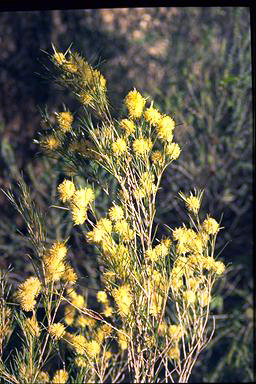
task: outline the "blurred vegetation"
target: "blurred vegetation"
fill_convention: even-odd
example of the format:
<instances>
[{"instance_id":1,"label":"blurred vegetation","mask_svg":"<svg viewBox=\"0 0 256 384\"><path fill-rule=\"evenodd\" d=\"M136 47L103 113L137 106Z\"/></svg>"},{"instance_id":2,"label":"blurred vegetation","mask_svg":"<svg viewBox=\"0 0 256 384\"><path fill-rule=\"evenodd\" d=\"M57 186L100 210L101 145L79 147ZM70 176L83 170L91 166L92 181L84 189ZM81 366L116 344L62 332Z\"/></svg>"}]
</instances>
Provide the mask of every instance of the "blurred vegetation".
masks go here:
<instances>
[{"instance_id":1,"label":"blurred vegetation","mask_svg":"<svg viewBox=\"0 0 256 384\"><path fill-rule=\"evenodd\" d=\"M216 290L215 312L217 319L215 337L194 371L190 381L210 382L223 381L240 382L253 381L253 362L252 243L252 112L250 18L249 7L232 7L152 8L44 11L5 13L0 14L0 32L2 48L0 52L0 127L1 143L0 166L0 183L2 188L11 187L16 192L20 168L31 189L33 199L45 216L51 237L47 241L69 237L73 247L72 263L85 278L83 282L97 288L98 281L90 248L84 256L78 252L84 239L79 230L69 227L64 234L62 224L65 219L65 211L48 207L56 201L56 186L63 178L60 159L48 159L38 152L38 146L33 142L41 120L39 109L47 105L50 114L63 108L63 102L69 104L74 112L78 108L70 94L56 93L56 86L50 80L44 65L48 59L43 51L51 52L51 42L60 50L65 51L71 43L93 63L101 62L101 70L108 79L109 96L114 105L121 107L120 101L134 85L144 95L150 94L162 111L174 116L178 125L176 132L176 140L185 150L176 165L172 165L165 176L159 200L158 221L172 227L186 219L178 195L178 191L188 192L188 188L204 188L204 210L212 213L217 220L222 218L223 232L217 245L221 258L230 264L229 271ZM6 269L10 263L15 268L11 275L14 286L30 272L23 256L31 251L24 237L25 225L1 192L0 197L1 214L0 227L0 269ZM102 200L102 210L107 200Z\"/></svg>"}]
</instances>

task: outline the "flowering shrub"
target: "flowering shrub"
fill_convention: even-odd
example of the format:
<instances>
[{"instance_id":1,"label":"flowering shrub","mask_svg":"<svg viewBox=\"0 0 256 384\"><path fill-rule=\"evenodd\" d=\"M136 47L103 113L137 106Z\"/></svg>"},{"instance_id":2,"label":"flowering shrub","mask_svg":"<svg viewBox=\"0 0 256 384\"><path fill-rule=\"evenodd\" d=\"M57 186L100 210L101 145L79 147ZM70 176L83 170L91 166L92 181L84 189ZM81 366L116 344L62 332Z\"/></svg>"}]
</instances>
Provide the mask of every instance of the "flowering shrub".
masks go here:
<instances>
[{"instance_id":1,"label":"flowering shrub","mask_svg":"<svg viewBox=\"0 0 256 384\"><path fill-rule=\"evenodd\" d=\"M71 89L83 108L80 121L68 110L57 112L54 124L48 116L43 117L49 130L42 132L38 142L47 153L63 156L63 160L75 165L79 158L85 158L101 167L115 179L118 185L117 193L104 216L100 218L97 211L97 197L93 186L88 182L81 186L79 177L67 175L57 188L61 209L69 210L74 226L82 226L86 241L97 247L104 288L95 294L100 309L96 311L88 306L86 295L78 293L79 278L69 261L67 239L49 245L46 241L46 231L40 223L39 215L26 216L28 232L35 250L35 256L30 257L35 273L19 285L16 298L21 310L12 315L20 325L22 336L22 345L11 362L1 360L0 371L2 378L11 383L41 383L92 382L121 381L128 377L131 382L187 382L200 353L207 345L214 333L214 318L209 315L214 281L224 273L225 265L214 257L216 237L221 229L219 223L211 216L200 218L200 210L203 192L195 190L188 195L180 193L188 214L188 223L169 230L169 237L158 238L154 220L156 212L156 199L164 170L181 155L181 147L174 141L175 121L171 116L164 115L135 89L130 91L123 101L128 113L117 120L112 118L107 97L107 83L102 74L77 53L69 50L64 54L55 50L51 58L56 71L57 82ZM10 192L5 193L24 217L24 205L28 206L29 195L24 182L21 182L21 197L18 202ZM53 366L54 372L48 372L49 362L58 356L60 367ZM1 327L10 327L5 320L1 320ZM209 335L209 320L213 320L212 331ZM10 308L5 305L3 313L10 314ZM43 318L39 320L39 312L43 309ZM63 349L68 352L67 360Z\"/></svg>"}]
</instances>

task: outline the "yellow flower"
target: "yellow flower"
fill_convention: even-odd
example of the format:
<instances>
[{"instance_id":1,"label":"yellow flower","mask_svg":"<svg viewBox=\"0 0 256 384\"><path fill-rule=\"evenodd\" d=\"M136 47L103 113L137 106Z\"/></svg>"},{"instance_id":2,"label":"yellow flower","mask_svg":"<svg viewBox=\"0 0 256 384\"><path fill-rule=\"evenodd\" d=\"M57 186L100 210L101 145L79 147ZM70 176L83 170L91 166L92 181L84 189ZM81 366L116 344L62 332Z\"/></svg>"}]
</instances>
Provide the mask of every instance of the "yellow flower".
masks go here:
<instances>
[{"instance_id":1,"label":"yellow flower","mask_svg":"<svg viewBox=\"0 0 256 384\"><path fill-rule=\"evenodd\" d=\"M35 316L33 314L32 318L27 318L25 321L25 327L32 336L39 337L40 333L40 329L39 325Z\"/></svg>"},{"instance_id":2,"label":"yellow flower","mask_svg":"<svg viewBox=\"0 0 256 384\"><path fill-rule=\"evenodd\" d=\"M155 249L150 248L148 249L147 249L146 253L146 257L150 259L152 262L156 262L158 260L158 256L155 250Z\"/></svg>"},{"instance_id":3,"label":"yellow flower","mask_svg":"<svg viewBox=\"0 0 256 384\"><path fill-rule=\"evenodd\" d=\"M156 109L152 107L145 109L144 116L145 120L149 122L153 125L158 124L161 119L161 113Z\"/></svg>"},{"instance_id":4,"label":"yellow flower","mask_svg":"<svg viewBox=\"0 0 256 384\"><path fill-rule=\"evenodd\" d=\"M167 145L166 149L166 153L170 158L172 160L176 160L180 155L181 151L180 146L176 143L171 143Z\"/></svg>"},{"instance_id":5,"label":"yellow flower","mask_svg":"<svg viewBox=\"0 0 256 384\"><path fill-rule=\"evenodd\" d=\"M57 242L53 244L53 245L49 250L48 254L43 256L45 271L46 282L54 282L59 280L63 275L65 271L65 268L64 259L66 255L67 251L65 244L60 242Z\"/></svg>"},{"instance_id":6,"label":"yellow flower","mask_svg":"<svg viewBox=\"0 0 256 384\"><path fill-rule=\"evenodd\" d=\"M129 92L124 101L124 102L128 109L129 114L131 118L137 118L141 117L146 101L139 92L135 89L134 90Z\"/></svg>"},{"instance_id":7,"label":"yellow flower","mask_svg":"<svg viewBox=\"0 0 256 384\"><path fill-rule=\"evenodd\" d=\"M114 206L109 209L109 216L112 221L118 221L122 219L123 219L124 215L124 211L123 211L122 207L121 207L117 205L112 205Z\"/></svg>"},{"instance_id":8,"label":"yellow flower","mask_svg":"<svg viewBox=\"0 0 256 384\"><path fill-rule=\"evenodd\" d=\"M130 286L128 285L124 285L117 288L116 288L112 291L112 295L114 298L118 308L119 312L122 317L126 316L130 313L130 309L132 302L132 295L130 291Z\"/></svg>"},{"instance_id":9,"label":"yellow flower","mask_svg":"<svg viewBox=\"0 0 256 384\"><path fill-rule=\"evenodd\" d=\"M104 304L106 304L108 302L107 295L105 291L98 291L97 294L97 298L98 302L100 302Z\"/></svg>"},{"instance_id":10,"label":"yellow flower","mask_svg":"<svg viewBox=\"0 0 256 384\"><path fill-rule=\"evenodd\" d=\"M192 240L196 237L196 233L194 230L186 228L184 225L183 227L175 228L177 229L173 230L173 238L181 243L185 243Z\"/></svg>"},{"instance_id":11,"label":"yellow flower","mask_svg":"<svg viewBox=\"0 0 256 384\"><path fill-rule=\"evenodd\" d=\"M48 383L50 382L49 374L48 373L44 371L40 371L40 372L37 377L37 382L41 384Z\"/></svg>"},{"instance_id":12,"label":"yellow flower","mask_svg":"<svg viewBox=\"0 0 256 384\"><path fill-rule=\"evenodd\" d=\"M225 266L223 262L219 261L215 261L214 266L214 270L217 275L219 275L223 274L225 270Z\"/></svg>"},{"instance_id":13,"label":"yellow flower","mask_svg":"<svg viewBox=\"0 0 256 384\"><path fill-rule=\"evenodd\" d=\"M68 201L71 199L75 192L75 186L73 182L69 180L65 179L58 187L58 191L60 195L60 199L64 202Z\"/></svg>"},{"instance_id":14,"label":"yellow flower","mask_svg":"<svg viewBox=\"0 0 256 384\"><path fill-rule=\"evenodd\" d=\"M135 125L133 121L128 119L122 119L120 122L120 127L124 130L126 135L128 136L134 133L135 131Z\"/></svg>"},{"instance_id":15,"label":"yellow flower","mask_svg":"<svg viewBox=\"0 0 256 384\"><path fill-rule=\"evenodd\" d=\"M111 307L107 305L104 309L104 312L103 313L105 317L111 317L113 313L113 311L112 307Z\"/></svg>"},{"instance_id":16,"label":"yellow flower","mask_svg":"<svg viewBox=\"0 0 256 384\"><path fill-rule=\"evenodd\" d=\"M55 52L53 56L53 58L56 63L56 64L61 65L66 61L65 55L63 53L59 52Z\"/></svg>"},{"instance_id":17,"label":"yellow flower","mask_svg":"<svg viewBox=\"0 0 256 384\"><path fill-rule=\"evenodd\" d=\"M48 135L50 136L45 137L41 142L42 145L48 149L51 150L58 148L61 144L60 140L56 137L52 135Z\"/></svg>"},{"instance_id":18,"label":"yellow flower","mask_svg":"<svg viewBox=\"0 0 256 384\"><path fill-rule=\"evenodd\" d=\"M125 334L124 334L120 332L118 332L118 342L120 346L122 351L126 350L128 347L128 339Z\"/></svg>"},{"instance_id":19,"label":"yellow flower","mask_svg":"<svg viewBox=\"0 0 256 384\"><path fill-rule=\"evenodd\" d=\"M173 340L176 342L181 338L184 332L181 326L182 325L170 325L168 328L168 334L171 338Z\"/></svg>"},{"instance_id":20,"label":"yellow flower","mask_svg":"<svg viewBox=\"0 0 256 384\"><path fill-rule=\"evenodd\" d=\"M79 95L80 101L81 103L87 106L88 105L92 104L93 100L93 96L88 92L83 92Z\"/></svg>"},{"instance_id":21,"label":"yellow flower","mask_svg":"<svg viewBox=\"0 0 256 384\"><path fill-rule=\"evenodd\" d=\"M56 371L52 380L52 384L65 384L67 382L68 378L68 374L66 370L62 369Z\"/></svg>"},{"instance_id":22,"label":"yellow flower","mask_svg":"<svg viewBox=\"0 0 256 384\"><path fill-rule=\"evenodd\" d=\"M63 324L61 323L53 323L55 324L51 324L48 329L50 335L55 338L58 339L59 339L64 336L65 332L65 328Z\"/></svg>"},{"instance_id":23,"label":"yellow flower","mask_svg":"<svg viewBox=\"0 0 256 384\"><path fill-rule=\"evenodd\" d=\"M186 303L189 304L189 305L194 303L196 299L196 297L195 292L194 292L191 290L186 290L188 291L184 292L183 296Z\"/></svg>"},{"instance_id":24,"label":"yellow flower","mask_svg":"<svg viewBox=\"0 0 256 384\"><path fill-rule=\"evenodd\" d=\"M75 271L74 270L70 265L66 264L65 266L65 270L63 275L63 279L69 283L71 284L75 284L78 278L78 277Z\"/></svg>"},{"instance_id":25,"label":"yellow flower","mask_svg":"<svg viewBox=\"0 0 256 384\"><path fill-rule=\"evenodd\" d=\"M70 112L66 111L67 112L63 112L57 113L57 122L58 120L60 130L65 133L70 131L71 130L71 126L73 121L73 116Z\"/></svg>"},{"instance_id":26,"label":"yellow flower","mask_svg":"<svg viewBox=\"0 0 256 384\"><path fill-rule=\"evenodd\" d=\"M112 144L112 149L115 155L118 156L122 156L126 151L127 153L127 146L126 142L123 138L119 138L113 143Z\"/></svg>"},{"instance_id":27,"label":"yellow flower","mask_svg":"<svg viewBox=\"0 0 256 384\"><path fill-rule=\"evenodd\" d=\"M78 208L82 208L86 207L94 201L95 195L93 189L90 187L86 187L75 191L75 192L72 198L72 204L78 207Z\"/></svg>"},{"instance_id":28,"label":"yellow flower","mask_svg":"<svg viewBox=\"0 0 256 384\"><path fill-rule=\"evenodd\" d=\"M151 301L149 311L151 315L156 316L161 312L162 308L163 298L160 294L156 293L153 293L152 298L151 296Z\"/></svg>"},{"instance_id":29,"label":"yellow flower","mask_svg":"<svg viewBox=\"0 0 256 384\"><path fill-rule=\"evenodd\" d=\"M96 227L97 229L101 230L106 233L110 235L112 231L112 223L109 219L105 218L102 218L97 222Z\"/></svg>"},{"instance_id":30,"label":"yellow flower","mask_svg":"<svg viewBox=\"0 0 256 384\"><path fill-rule=\"evenodd\" d=\"M142 138L140 139L135 139L135 140L133 144L133 148L136 155L142 156L146 156L152 148L153 146L152 142L150 138L146 139Z\"/></svg>"},{"instance_id":31,"label":"yellow flower","mask_svg":"<svg viewBox=\"0 0 256 384\"><path fill-rule=\"evenodd\" d=\"M73 335L71 334L69 338L69 340L71 343L77 354L84 354L86 350L86 346L87 342L86 338L82 335Z\"/></svg>"},{"instance_id":32,"label":"yellow flower","mask_svg":"<svg viewBox=\"0 0 256 384\"><path fill-rule=\"evenodd\" d=\"M65 307L64 314L64 320L67 325L72 325L73 321L74 321L75 311L74 307L70 305L68 305Z\"/></svg>"},{"instance_id":33,"label":"yellow flower","mask_svg":"<svg viewBox=\"0 0 256 384\"><path fill-rule=\"evenodd\" d=\"M87 217L87 213L88 205L92 203L94 199L94 192L92 188L88 187L86 188L82 188L78 190L76 190L72 197L71 203L72 217L75 224L76 225L83 224Z\"/></svg>"},{"instance_id":34,"label":"yellow flower","mask_svg":"<svg viewBox=\"0 0 256 384\"><path fill-rule=\"evenodd\" d=\"M74 361L76 365L76 366L81 367L86 367L88 364L86 359L81 356L77 356Z\"/></svg>"},{"instance_id":35,"label":"yellow flower","mask_svg":"<svg viewBox=\"0 0 256 384\"><path fill-rule=\"evenodd\" d=\"M170 348L168 352L168 355L170 359L179 360L180 353L178 345L175 346Z\"/></svg>"},{"instance_id":36,"label":"yellow flower","mask_svg":"<svg viewBox=\"0 0 256 384\"><path fill-rule=\"evenodd\" d=\"M207 234L216 234L219 230L219 225L215 219L210 217L209 217L203 221L203 227Z\"/></svg>"},{"instance_id":37,"label":"yellow flower","mask_svg":"<svg viewBox=\"0 0 256 384\"><path fill-rule=\"evenodd\" d=\"M123 241L131 241L134 237L134 232L130 227L128 222L124 219L121 220L116 222L115 227L115 231L122 237Z\"/></svg>"},{"instance_id":38,"label":"yellow flower","mask_svg":"<svg viewBox=\"0 0 256 384\"><path fill-rule=\"evenodd\" d=\"M153 174L149 172L145 172L141 175L141 179L140 181L142 189L146 192L147 195L153 194L157 192L157 188L155 184L154 185L154 180L155 178Z\"/></svg>"},{"instance_id":39,"label":"yellow flower","mask_svg":"<svg viewBox=\"0 0 256 384\"><path fill-rule=\"evenodd\" d=\"M99 356L100 350L100 345L96 340L92 340L92 341L87 342L85 348L87 355L91 358L95 358L98 354Z\"/></svg>"},{"instance_id":40,"label":"yellow flower","mask_svg":"<svg viewBox=\"0 0 256 384\"><path fill-rule=\"evenodd\" d=\"M151 158L153 163L157 166L162 166L164 163L164 159L163 154L159 151L154 151L156 152L152 152Z\"/></svg>"},{"instance_id":41,"label":"yellow flower","mask_svg":"<svg viewBox=\"0 0 256 384\"><path fill-rule=\"evenodd\" d=\"M198 297L199 295L199 302L201 307L205 307L205 306L209 305L209 304L211 300L211 296L208 291L201 291L203 292L199 292Z\"/></svg>"},{"instance_id":42,"label":"yellow flower","mask_svg":"<svg viewBox=\"0 0 256 384\"><path fill-rule=\"evenodd\" d=\"M26 311L32 311L34 308L36 303L35 298L39 295L41 288L41 284L40 280L36 277L30 277L18 286L17 298L19 299L22 309Z\"/></svg>"},{"instance_id":43,"label":"yellow flower","mask_svg":"<svg viewBox=\"0 0 256 384\"><path fill-rule=\"evenodd\" d=\"M160 118L157 123L157 131L159 138L170 143L172 142L173 138L173 131L175 127L175 121L169 116L164 116Z\"/></svg>"},{"instance_id":44,"label":"yellow flower","mask_svg":"<svg viewBox=\"0 0 256 384\"><path fill-rule=\"evenodd\" d=\"M68 295L71 301L71 302L74 306L79 308L82 309L85 307L85 301L84 296L81 295L76 293L73 289L69 289L71 290L68 290Z\"/></svg>"},{"instance_id":45,"label":"yellow flower","mask_svg":"<svg viewBox=\"0 0 256 384\"><path fill-rule=\"evenodd\" d=\"M194 213L195 214L197 214L199 210L200 206L200 198L196 197L198 196L193 196L192 192L190 192L190 196L186 196L182 193L180 192L179 194L183 200L184 200L188 210Z\"/></svg>"},{"instance_id":46,"label":"yellow flower","mask_svg":"<svg viewBox=\"0 0 256 384\"><path fill-rule=\"evenodd\" d=\"M78 67L77 67L76 63L75 63L71 61L67 61L63 63L63 68L67 71L71 73L76 73L78 71Z\"/></svg>"},{"instance_id":47,"label":"yellow flower","mask_svg":"<svg viewBox=\"0 0 256 384\"><path fill-rule=\"evenodd\" d=\"M76 326L79 326L85 328L83 327L89 326L87 327L92 327L96 324L96 320L91 317L81 314L83 315L78 316L76 323Z\"/></svg>"}]
</instances>

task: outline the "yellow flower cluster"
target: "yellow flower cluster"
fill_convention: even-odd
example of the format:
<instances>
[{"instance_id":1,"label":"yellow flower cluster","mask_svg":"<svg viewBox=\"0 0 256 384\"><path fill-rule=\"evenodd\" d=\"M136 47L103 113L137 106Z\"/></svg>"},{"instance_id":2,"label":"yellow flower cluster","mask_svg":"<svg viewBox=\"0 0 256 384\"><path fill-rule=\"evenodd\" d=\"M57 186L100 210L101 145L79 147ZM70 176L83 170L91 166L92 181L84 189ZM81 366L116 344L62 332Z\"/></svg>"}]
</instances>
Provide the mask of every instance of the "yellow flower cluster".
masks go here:
<instances>
[{"instance_id":1,"label":"yellow flower cluster","mask_svg":"<svg viewBox=\"0 0 256 384\"><path fill-rule=\"evenodd\" d=\"M106 304L108 301L107 295L105 291L98 291L97 294L97 298L98 302L101 302L102 304Z\"/></svg>"},{"instance_id":2,"label":"yellow flower cluster","mask_svg":"<svg viewBox=\"0 0 256 384\"><path fill-rule=\"evenodd\" d=\"M60 242L55 242L49 250L47 254L43 256L43 259L45 271L45 275L46 281L47 283L51 282L55 282L61 279L62 278L65 271L65 263L64 263L67 252L67 249L64 243Z\"/></svg>"},{"instance_id":3,"label":"yellow flower cluster","mask_svg":"<svg viewBox=\"0 0 256 384\"><path fill-rule=\"evenodd\" d=\"M40 328L36 318L34 314L31 318L28 318L26 319L24 324L25 328L32 336L39 337L40 333Z\"/></svg>"},{"instance_id":4,"label":"yellow flower cluster","mask_svg":"<svg viewBox=\"0 0 256 384\"><path fill-rule=\"evenodd\" d=\"M112 148L114 155L118 156L117 157L121 156L125 153L126 153L128 148L125 139L120 137L116 141L112 143Z\"/></svg>"},{"instance_id":5,"label":"yellow flower cluster","mask_svg":"<svg viewBox=\"0 0 256 384\"><path fill-rule=\"evenodd\" d=\"M124 212L121 206L115 205L113 205L109 210L109 216L112 221L118 221L122 219L123 219L124 215Z\"/></svg>"},{"instance_id":6,"label":"yellow flower cluster","mask_svg":"<svg viewBox=\"0 0 256 384\"><path fill-rule=\"evenodd\" d=\"M40 280L36 277L29 277L29 278L19 285L17 295L17 297L20 303L23 310L28 311L32 311L34 308L36 304L36 298L39 294L41 289L41 284Z\"/></svg>"},{"instance_id":7,"label":"yellow flower cluster","mask_svg":"<svg viewBox=\"0 0 256 384\"><path fill-rule=\"evenodd\" d=\"M112 292L112 296L113 296L117 305L118 309L119 312L122 317L128 316L130 314L132 302L133 301L132 296L130 289L130 287L127 283L127 285L120 286L119 288L115 288Z\"/></svg>"},{"instance_id":8,"label":"yellow flower cluster","mask_svg":"<svg viewBox=\"0 0 256 384\"><path fill-rule=\"evenodd\" d=\"M133 230L130 227L129 223L124 219L117 221L114 228L117 233L121 236L123 242L128 242L132 240L133 240L135 234Z\"/></svg>"},{"instance_id":9,"label":"yellow flower cluster","mask_svg":"<svg viewBox=\"0 0 256 384\"><path fill-rule=\"evenodd\" d=\"M180 155L181 151L180 146L176 143L171 143L167 145L166 149L166 153L170 158L172 160L176 160Z\"/></svg>"},{"instance_id":10,"label":"yellow flower cluster","mask_svg":"<svg viewBox=\"0 0 256 384\"><path fill-rule=\"evenodd\" d=\"M80 335L66 334L66 337L67 339L71 344L77 354L85 354L86 350L86 347L87 341L85 337L86 336Z\"/></svg>"},{"instance_id":11,"label":"yellow flower cluster","mask_svg":"<svg viewBox=\"0 0 256 384\"><path fill-rule=\"evenodd\" d=\"M76 293L74 290L75 289L68 289L67 292L73 306L77 307L81 309L83 309L85 306L86 305L84 296L81 295Z\"/></svg>"},{"instance_id":12,"label":"yellow flower cluster","mask_svg":"<svg viewBox=\"0 0 256 384\"><path fill-rule=\"evenodd\" d=\"M58 187L58 191L60 195L60 198L63 202L70 201L75 192L75 186L73 182L69 180L65 179Z\"/></svg>"},{"instance_id":13,"label":"yellow flower cluster","mask_svg":"<svg viewBox=\"0 0 256 384\"><path fill-rule=\"evenodd\" d=\"M109 219L105 218L101 218L97 223L95 227L92 231L88 232L86 236L88 240L89 241L100 244L105 241L108 243L108 239L111 237L112 227L112 223Z\"/></svg>"},{"instance_id":14,"label":"yellow flower cluster","mask_svg":"<svg viewBox=\"0 0 256 384\"><path fill-rule=\"evenodd\" d=\"M98 354L99 356L100 350L100 344L95 340L91 340L86 343L85 348L86 353L89 357L90 358L95 358Z\"/></svg>"},{"instance_id":15,"label":"yellow flower cluster","mask_svg":"<svg viewBox=\"0 0 256 384\"><path fill-rule=\"evenodd\" d=\"M72 197L71 201L71 205L72 217L75 224L76 225L83 224L87 217L87 213L88 207L94 200L94 192L92 188L88 187L86 188L82 188L78 190L75 191Z\"/></svg>"},{"instance_id":16,"label":"yellow flower cluster","mask_svg":"<svg viewBox=\"0 0 256 384\"><path fill-rule=\"evenodd\" d=\"M89 187L83 188L76 190L73 182L66 179L58 186L58 190L60 195L60 199L64 202L68 201L70 203L73 221L74 221L75 225L83 224L87 217L88 206L93 202L95 197L93 189Z\"/></svg>"},{"instance_id":17,"label":"yellow flower cluster","mask_svg":"<svg viewBox=\"0 0 256 384\"><path fill-rule=\"evenodd\" d=\"M59 339L63 337L65 333L65 328L63 324L61 323L54 323L50 325L48 329L50 335L56 339Z\"/></svg>"},{"instance_id":18,"label":"yellow flower cluster","mask_svg":"<svg viewBox=\"0 0 256 384\"><path fill-rule=\"evenodd\" d=\"M212 235L216 234L219 230L219 225L216 220L210 217L204 220L203 225L203 226L207 234Z\"/></svg>"},{"instance_id":19,"label":"yellow flower cluster","mask_svg":"<svg viewBox=\"0 0 256 384\"><path fill-rule=\"evenodd\" d=\"M145 155L146 157L151 149L152 149L153 145L151 139L149 138L147 139L142 138L138 139L135 139L133 145L133 149L136 155L145 157Z\"/></svg>"},{"instance_id":20,"label":"yellow flower cluster","mask_svg":"<svg viewBox=\"0 0 256 384\"><path fill-rule=\"evenodd\" d=\"M72 285L75 284L78 278L77 274L76 273L72 267L68 264L66 262L65 266L65 270L63 275L63 279L67 282Z\"/></svg>"},{"instance_id":21,"label":"yellow flower cluster","mask_svg":"<svg viewBox=\"0 0 256 384\"><path fill-rule=\"evenodd\" d=\"M73 121L73 116L70 112L67 111L63 112L57 113L57 122L58 120L60 130L64 133L68 132L72 129L71 128Z\"/></svg>"},{"instance_id":22,"label":"yellow flower cluster","mask_svg":"<svg viewBox=\"0 0 256 384\"><path fill-rule=\"evenodd\" d=\"M124 102L128 109L129 114L131 118L140 118L142 115L143 111L146 101L146 99L142 97L142 96L135 88L132 92L131 90L126 97Z\"/></svg>"},{"instance_id":23,"label":"yellow flower cluster","mask_svg":"<svg viewBox=\"0 0 256 384\"><path fill-rule=\"evenodd\" d=\"M175 121L169 116L165 115L158 119L156 128L158 136L161 140L166 141L169 143L171 143L173 139L173 131L175 127Z\"/></svg>"},{"instance_id":24,"label":"yellow flower cluster","mask_svg":"<svg viewBox=\"0 0 256 384\"><path fill-rule=\"evenodd\" d=\"M48 373L44 371L40 371L39 375L38 373L37 379L38 383L45 384L43 383L48 383L50 382L50 378Z\"/></svg>"},{"instance_id":25,"label":"yellow flower cluster","mask_svg":"<svg viewBox=\"0 0 256 384\"><path fill-rule=\"evenodd\" d=\"M162 117L159 111L156 109L152 107L145 109L144 116L145 120L149 122L149 123L153 125L158 125L156 124L160 123Z\"/></svg>"},{"instance_id":26,"label":"yellow flower cluster","mask_svg":"<svg viewBox=\"0 0 256 384\"><path fill-rule=\"evenodd\" d=\"M68 372L66 370L62 369L56 371L52 380L52 384L65 384L68 380Z\"/></svg>"},{"instance_id":27,"label":"yellow flower cluster","mask_svg":"<svg viewBox=\"0 0 256 384\"><path fill-rule=\"evenodd\" d=\"M135 131L135 125L133 121L128 119L122 119L120 122L120 126L124 131L125 135L128 136L134 133Z\"/></svg>"},{"instance_id":28,"label":"yellow flower cluster","mask_svg":"<svg viewBox=\"0 0 256 384\"><path fill-rule=\"evenodd\" d=\"M193 195L191 191L190 194L190 196L186 196L182 193L180 192L179 194L181 197L185 202L187 209L195 214L195 215L198 214L200 207L201 202L199 197Z\"/></svg>"},{"instance_id":29,"label":"yellow flower cluster","mask_svg":"<svg viewBox=\"0 0 256 384\"><path fill-rule=\"evenodd\" d=\"M152 249L153 248L149 248L146 252L146 256L152 261L155 262L162 258L166 257L169 253L170 246L171 244L171 240L169 239L163 239L157 246Z\"/></svg>"},{"instance_id":30,"label":"yellow flower cluster","mask_svg":"<svg viewBox=\"0 0 256 384\"><path fill-rule=\"evenodd\" d=\"M184 334L184 330L183 330L181 325L169 325L168 330L168 334L171 339L176 342L180 341L179 340L182 336Z\"/></svg>"},{"instance_id":31,"label":"yellow flower cluster","mask_svg":"<svg viewBox=\"0 0 256 384\"><path fill-rule=\"evenodd\" d=\"M44 137L41 142L41 145L45 148L51 150L57 149L61 144L61 143L60 139L53 135L49 135L49 136Z\"/></svg>"}]
</instances>

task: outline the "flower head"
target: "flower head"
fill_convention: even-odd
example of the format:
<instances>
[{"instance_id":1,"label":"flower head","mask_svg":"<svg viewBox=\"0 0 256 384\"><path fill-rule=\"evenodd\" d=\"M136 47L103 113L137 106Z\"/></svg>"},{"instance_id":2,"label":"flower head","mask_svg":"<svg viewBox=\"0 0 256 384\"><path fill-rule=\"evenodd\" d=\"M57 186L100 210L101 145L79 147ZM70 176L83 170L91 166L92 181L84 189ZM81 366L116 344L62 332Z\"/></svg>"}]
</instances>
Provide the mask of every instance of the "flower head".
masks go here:
<instances>
[{"instance_id":1,"label":"flower head","mask_svg":"<svg viewBox=\"0 0 256 384\"><path fill-rule=\"evenodd\" d=\"M39 325L35 316L33 314L32 318L27 318L25 321L25 327L32 336L39 337L40 333L40 329Z\"/></svg>"},{"instance_id":2,"label":"flower head","mask_svg":"<svg viewBox=\"0 0 256 384\"><path fill-rule=\"evenodd\" d=\"M130 286L128 285L124 285L117 288L115 288L112 292L112 294L114 298L118 308L119 312L122 317L129 315L132 302L132 295L130 291Z\"/></svg>"},{"instance_id":3,"label":"flower head","mask_svg":"<svg viewBox=\"0 0 256 384\"><path fill-rule=\"evenodd\" d=\"M145 109L144 116L145 120L149 122L153 125L154 125L158 124L161 119L161 113L156 109L152 107Z\"/></svg>"},{"instance_id":4,"label":"flower head","mask_svg":"<svg viewBox=\"0 0 256 384\"><path fill-rule=\"evenodd\" d=\"M114 155L118 156L122 156L126 151L127 153L127 145L125 139L121 138L119 138L114 142L112 144L112 148Z\"/></svg>"},{"instance_id":5,"label":"flower head","mask_svg":"<svg viewBox=\"0 0 256 384\"><path fill-rule=\"evenodd\" d=\"M100 345L96 340L92 340L92 341L87 342L85 348L86 354L91 358L95 358L98 354L99 356L100 350Z\"/></svg>"},{"instance_id":6,"label":"flower head","mask_svg":"<svg viewBox=\"0 0 256 384\"><path fill-rule=\"evenodd\" d=\"M65 179L58 187L58 191L60 195L60 199L64 202L68 201L71 199L75 192L75 186L73 182L69 180Z\"/></svg>"},{"instance_id":7,"label":"flower head","mask_svg":"<svg viewBox=\"0 0 256 384\"><path fill-rule=\"evenodd\" d=\"M213 218L209 217L203 221L203 227L207 234L212 234L212 235L216 234L219 230L219 225L217 221Z\"/></svg>"},{"instance_id":8,"label":"flower head","mask_svg":"<svg viewBox=\"0 0 256 384\"><path fill-rule=\"evenodd\" d=\"M71 130L71 126L73 121L73 116L70 112L66 111L67 112L63 112L57 113L57 122L58 120L60 130L64 133L68 132Z\"/></svg>"},{"instance_id":9,"label":"flower head","mask_svg":"<svg viewBox=\"0 0 256 384\"><path fill-rule=\"evenodd\" d=\"M62 369L61 370L57 370L55 373L53 378L52 381L53 384L65 384L67 382L68 378L68 372L66 370Z\"/></svg>"},{"instance_id":10,"label":"flower head","mask_svg":"<svg viewBox=\"0 0 256 384\"><path fill-rule=\"evenodd\" d=\"M53 323L55 324L51 324L48 329L50 335L55 338L58 339L59 339L64 336L65 332L65 328L63 324L61 323Z\"/></svg>"},{"instance_id":11,"label":"flower head","mask_svg":"<svg viewBox=\"0 0 256 384\"><path fill-rule=\"evenodd\" d=\"M118 221L122 219L123 219L124 215L124 212L121 206L115 205L113 205L109 210L109 216L112 221Z\"/></svg>"},{"instance_id":12,"label":"flower head","mask_svg":"<svg viewBox=\"0 0 256 384\"><path fill-rule=\"evenodd\" d=\"M135 139L134 144L133 142L133 147L135 154L140 156L144 156L148 155L149 151L151 150L153 146L152 142L150 138L146 139L142 138L140 139Z\"/></svg>"},{"instance_id":13,"label":"flower head","mask_svg":"<svg viewBox=\"0 0 256 384\"><path fill-rule=\"evenodd\" d=\"M108 302L107 295L105 291L98 291L97 294L97 298L98 302L100 302L104 304L106 304Z\"/></svg>"},{"instance_id":14,"label":"flower head","mask_svg":"<svg viewBox=\"0 0 256 384\"><path fill-rule=\"evenodd\" d=\"M19 299L22 309L26 311L32 311L34 308L36 303L35 298L39 295L41 288L41 284L40 280L36 277L30 277L18 286L17 298Z\"/></svg>"},{"instance_id":15,"label":"flower head","mask_svg":"<svg viewBox=\"0 0 256 384\"><path fill-rule=\"evenodd\" d=\"M180 155L181 151L180 146L176 143L171 143L167 145L166 149L166 153L170 158L172 160L176 160Z\"/></svg>"},{"instance_id":16,"label":"flower head","mask_svg":"<svg viewBox=\"0 0 256 384\"><path fill-rule=\"evenodd\" d=\"M134 133L135 131L135 125L133 121L128 119L122 119L120 122L120 126L124 131L126 136L128 136Z\"/></svg>"},{"instance_id":17,"label":"flower head","mask_svg":"<svg viewBox=\"0 0 256 384\"><path fill-rule=\"evenodd\" d=\"M141 117L146 101L146 99L142 97L142 96L135 88L134 90L129 92L124 101L124 102L128 109L129 114L131 118L137 118Z\"/></svg>"},{"instance_id":18,"label":"flower head","mask_svg":"<svg viewBox=\"0 0 256 384\"><path fill-rule=\"evenodd\" d=\"M161 139L170 143L172 142L173 138L173 131L175 127L175 121L169 116L164 116L160 118L157 123L157 133L160 139Z\"/></svg>"}]
</instances>

